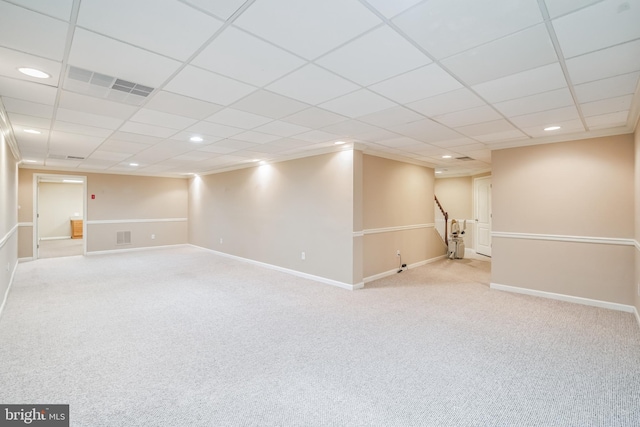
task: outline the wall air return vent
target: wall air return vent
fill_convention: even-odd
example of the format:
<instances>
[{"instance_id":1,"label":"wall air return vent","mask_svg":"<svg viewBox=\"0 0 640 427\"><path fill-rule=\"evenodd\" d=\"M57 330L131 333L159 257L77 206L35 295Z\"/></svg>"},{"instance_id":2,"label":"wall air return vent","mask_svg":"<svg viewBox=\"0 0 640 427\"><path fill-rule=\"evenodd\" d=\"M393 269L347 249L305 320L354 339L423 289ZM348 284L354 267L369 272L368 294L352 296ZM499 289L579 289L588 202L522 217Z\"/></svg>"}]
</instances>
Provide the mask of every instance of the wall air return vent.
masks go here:
<instances>
[{"instance_id":1,"label":"wall air return vent","mask_svg":"<svg viewBox=\"0 0 640 427\"><path fill-rule=\"evenodd\" d=\"M68 66L67 78L65 79L64 86L65 89L83 94L138 106L156 89L154 88L111 76L72 66Z\"/></svg>"},{"instance_id":2,"label":"wall air return vent","mask_svg":"<svg viewBox=\"0 0 640 427\"><path fill-rule=\"evenodd\" d=\"M469 161L476 160L472 158L467 156L462 156L464 157L458 157L454 158L457 160L464 161Z\"/></svg>"},{"instance_id":3,"label":"wall air return vent","mask_svg":"<svg viewBox=\"0 0 640 427\"><path fill-rule=\"evenodd\" d=\"M118 231L116 234L116 245L130 245L131 243L131 231Z\"/></svg>"}]
</instances>

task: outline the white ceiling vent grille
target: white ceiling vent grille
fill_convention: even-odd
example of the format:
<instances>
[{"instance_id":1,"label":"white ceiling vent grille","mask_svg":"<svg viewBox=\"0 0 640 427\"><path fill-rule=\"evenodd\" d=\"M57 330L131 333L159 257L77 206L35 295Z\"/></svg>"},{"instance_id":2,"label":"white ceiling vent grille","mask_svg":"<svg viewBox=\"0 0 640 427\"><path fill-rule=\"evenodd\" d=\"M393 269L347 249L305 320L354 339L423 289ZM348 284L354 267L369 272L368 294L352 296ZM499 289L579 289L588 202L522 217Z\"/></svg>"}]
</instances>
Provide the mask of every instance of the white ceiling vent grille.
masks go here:
<instances>
[{"instance_id":1,"label":"white ceiling vent grille","mask_svg":"<svg viewBox=\"0 0 640 427\"><path fill-rule=\"evenodd\" d=\"M116 237L116 245L127 245L131 244L131 231L118 231Z\"/></svg>"},{"instance_id":2,"label":"white ceiling vent grille","mask_svg":"<svg viewBox=\"0 0 640 427\"><path fill-rule=\"evenodd\" d=\"M49 154L47 157L51 159L62 160L84 160L85 158L86 157L79 156L67 155L53 154Z\"/></svg>"},{"instance_id":3,"label":"white ceiling vent grille","mask_svg":"<svg viewBox=\"0 0 640 427\"><path fill-rule=\"evenodd\" d=\"M108 75L98 73L69 65L67 75L64 84L65 89L97 97L139 106L155 89L154 88Z\"/></svg>"},{"instance_id":4,"label":"white ceiling vent grille","mask_svg":"<svg viewBox=\"0 0 640 427\"><path fill-rule=\"evenodd\" d=\"M462 156L464 157L458 157L454 158L457 160L464 161L469 161L476 160L472 158L467 156Z\"/></svg>"}]
</instances>

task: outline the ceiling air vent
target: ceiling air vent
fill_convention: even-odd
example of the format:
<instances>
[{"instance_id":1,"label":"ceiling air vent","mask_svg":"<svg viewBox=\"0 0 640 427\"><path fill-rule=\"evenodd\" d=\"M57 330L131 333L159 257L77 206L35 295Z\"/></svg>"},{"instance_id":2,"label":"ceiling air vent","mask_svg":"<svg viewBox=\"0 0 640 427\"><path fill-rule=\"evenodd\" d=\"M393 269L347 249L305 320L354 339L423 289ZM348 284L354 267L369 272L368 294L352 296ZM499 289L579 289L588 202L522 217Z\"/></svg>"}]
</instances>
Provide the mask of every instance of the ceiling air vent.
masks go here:
<instances>
[{"instance_id":1,"label":"ceiling air vent","mask_svg":"<svg viewBox=\"0 0 640 427\"><path fill-rule=\"evenodd\" d=\"M51 154L50 153L47 157L51 159L62 160L83 160L86 158L85 157L69 155Z\"/></svg>"},{"instance_id":2,"label":"ceiling air vent","mask_svg":"<svg viewBox=\"0 0 640 427\"><path fill-rule=\"evenodd\" d=\"M67 78L64 83L64 88L72 91L97 97L125 103L133 105L141 105L144 100L156 89L154 88L108 75L98 73L69 65L67 74Z\"/></svg>"},{"instance_id":3,"label":"ceiling air vent","mask_svg":"<svg viewBox=\"0 0 640 427\"><path fill-rule=\"evenodd\" d=\"M464 161L469 161L476 160L472 158L467 156L462 156L464 157L458 157L454 158L457 160Z\"/></svg>"}]
</instances>

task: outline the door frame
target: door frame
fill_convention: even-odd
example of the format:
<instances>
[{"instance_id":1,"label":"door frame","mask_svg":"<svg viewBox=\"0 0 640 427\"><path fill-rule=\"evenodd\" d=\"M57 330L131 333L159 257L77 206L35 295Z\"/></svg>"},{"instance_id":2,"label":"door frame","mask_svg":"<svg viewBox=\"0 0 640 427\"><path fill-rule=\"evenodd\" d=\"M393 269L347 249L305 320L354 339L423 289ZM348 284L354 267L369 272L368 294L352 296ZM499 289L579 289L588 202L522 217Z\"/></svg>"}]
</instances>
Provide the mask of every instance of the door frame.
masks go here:
<instances>
[{"instance_id":1,"label":"door frame","mask_svg":"<svg viewBox=\"0 0 640 427\"><path fill-rule=\"evenodd\" d=\"M39 259L39 219L38 215L39 201L39 185L41 180L46 179L62 180L66 179L75 180L81 180L83 187L83 257L87 252L87 177L82 175L34 173L33 178L33 238L32 243L33 247L33 251L32 255L34 260Z\"/></svg>"},{"instance_id":2,"label":"door frame","mask_svg":"<svg viewBox=\"0 0 640 427\"><path fill-rule=\"evenodd\" d=\"M490 257L492 255L481 254L483 253L478 252L479 238L480 233L479 232L478 220L479 216L478 214L479 206L477 194L479 181L484 180L489 180L489 184L490 192L489 200L491 201L491 193L492 187L491 183L492 175L486 175L488 176L476 177L473 180L473 204L475 224L474 249L478 254ZM492 207L490 202L489 204L489 247L491 247L492 213Z\"/></svg>"}]
</instances>

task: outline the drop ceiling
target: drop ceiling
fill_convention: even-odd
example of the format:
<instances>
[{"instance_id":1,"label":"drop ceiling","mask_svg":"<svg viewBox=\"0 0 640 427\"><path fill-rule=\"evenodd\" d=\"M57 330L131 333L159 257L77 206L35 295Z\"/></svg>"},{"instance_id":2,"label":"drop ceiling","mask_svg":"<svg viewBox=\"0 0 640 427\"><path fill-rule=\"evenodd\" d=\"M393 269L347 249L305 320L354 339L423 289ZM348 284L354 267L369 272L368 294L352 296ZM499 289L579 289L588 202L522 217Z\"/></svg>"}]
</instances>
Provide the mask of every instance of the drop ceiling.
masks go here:
<instances>
[{"instance_id":1,"label":"drop ceiling","mask_svg":"<svg viewBox=\"0 0 640 427\"><path fill-rule=\"evenodd\" d=\"M91 172L176 176L209 173L316 154L354 146L367 152L433 167L444 176L467 175L491 170L491 150L511 147L633 132L640 108L640 0L422 0L109 0L0 0L0 93L24 167ZM51 76L43 80L19 73L18 67L38 68ZM544 131L548 126L561 126L557 131Z\"/></svg>"}]
</instances>

